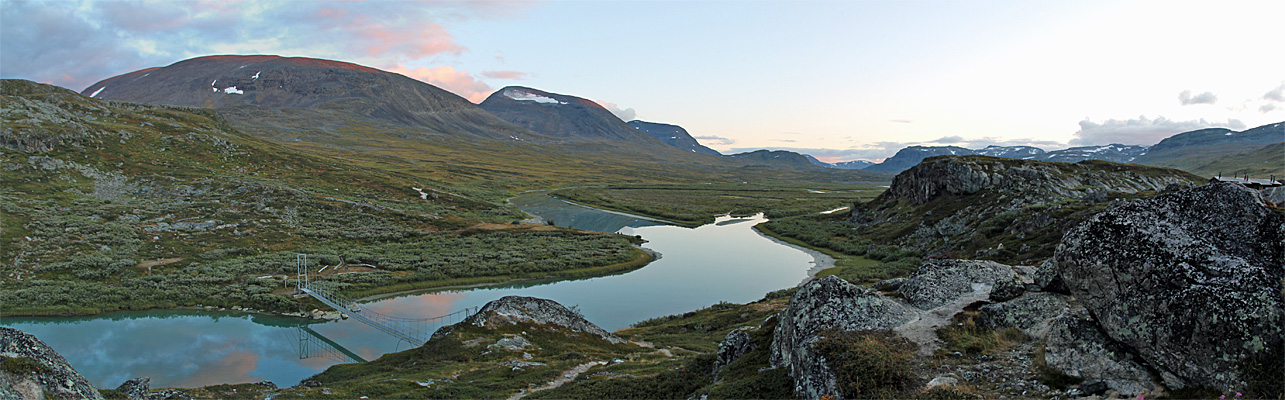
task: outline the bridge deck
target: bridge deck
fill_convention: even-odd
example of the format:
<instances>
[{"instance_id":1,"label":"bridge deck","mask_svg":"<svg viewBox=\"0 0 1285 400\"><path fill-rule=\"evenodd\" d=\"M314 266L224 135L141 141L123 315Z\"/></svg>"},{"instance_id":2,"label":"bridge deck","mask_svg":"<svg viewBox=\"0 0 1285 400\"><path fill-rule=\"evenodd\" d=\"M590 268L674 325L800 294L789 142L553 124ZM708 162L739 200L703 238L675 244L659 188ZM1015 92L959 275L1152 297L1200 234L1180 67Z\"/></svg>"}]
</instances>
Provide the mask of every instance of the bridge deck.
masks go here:
<instances>
[{"instance_id":1,"label":"bridge deck","mask_svg":"<svg viewBox=\"0 0 1285 400\"><path fill-rule=\"evenodd\" d=\"M372 320L364 316L359 312L355 312L339 304L309 288L304 287L299 289L336 310L368 325L413 344L423 344L423 340L414 337L406 333Z\"/></svg>"}]
</instances>

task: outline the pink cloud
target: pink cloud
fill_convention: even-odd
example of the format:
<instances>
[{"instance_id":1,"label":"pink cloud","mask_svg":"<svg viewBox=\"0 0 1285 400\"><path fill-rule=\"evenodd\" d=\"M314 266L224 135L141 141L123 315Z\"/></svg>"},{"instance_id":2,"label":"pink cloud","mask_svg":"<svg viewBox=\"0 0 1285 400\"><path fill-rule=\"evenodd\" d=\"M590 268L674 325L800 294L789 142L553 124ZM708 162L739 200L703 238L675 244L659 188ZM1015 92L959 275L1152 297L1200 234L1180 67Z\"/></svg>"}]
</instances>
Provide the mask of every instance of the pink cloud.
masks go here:
<instances>
[{"instance_id":1,"label":"pink cloud","mask_svg":"<svg viewBox=\"0 0 1285 400\"><path fill-rule=\"evenodd\" d=\"M386 70L407 76L433 85L456 94L474 103L479 103L494 91L489 85L476 79L466 71L458 70L451 66L423 67L408 70L403 64Z\"/></svg>"},{"instance_id":2,"label":"pink cloud","mask_svg":"<svg viewBox=\"0 0 1285 400\"><path fill-rule=\"evenodd\" d=\"M481 75L487 78L494 79L525 80L530 74L524 72L504 70L499 71L482 71Z\"/></svg>"}]
</instances>

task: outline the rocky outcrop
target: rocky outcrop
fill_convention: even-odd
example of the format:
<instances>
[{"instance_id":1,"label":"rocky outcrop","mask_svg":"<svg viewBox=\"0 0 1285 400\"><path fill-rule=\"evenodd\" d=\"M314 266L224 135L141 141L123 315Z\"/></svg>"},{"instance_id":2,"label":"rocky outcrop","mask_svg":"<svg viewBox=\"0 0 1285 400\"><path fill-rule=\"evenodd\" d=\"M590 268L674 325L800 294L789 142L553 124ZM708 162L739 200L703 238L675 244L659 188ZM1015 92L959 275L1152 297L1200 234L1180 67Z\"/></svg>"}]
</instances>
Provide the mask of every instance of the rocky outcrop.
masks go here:
<instances>
[{"instance_id":1,"label":"rocky outcrop","mask_svg":"<svg viewBox=\"0 0 1285 400\"><path fill-rule=\"evenodd\" d=\"M608 332L554 301L540 298L520 296L508 296L489 302L476 313L466 318L463 323L486 328L493 328L521 323L556 326L568 330L597 336L611 343L624 343L624 340Z\"/></svg>"},{"instance_id":2,"label":"rocky outcrop","mask_svg":"<svg viewBox=\"0 0 1285 400\"><path fill-rule=\"evenodd\" d=\"M102 399L101 394L60 355L42 341L32 335L12 328L0 327L0 359L4 366L0 370L0 398L24 398L31 399L42 398L65 399Z\"/></svg>"},{"instance_id":3,"label":"rocky outcrop","mask_svg":"<svg viewBox=\"0 0 1285 400\"><path fill-rule=\"evenodd\" d=\"M1098 161L1085 161L1072 164L980 156L938 156L927 159L894 177L891 187L874 200L854 207L849 220L858 231L871 232L869 239L919 251L932 258L979 258L1014 264L1033 264L1051 257L1062 233L1099 211L1113 200L1137 196L1145 192L1159 192L1170 185L1204 181L1198 177L1176 170Z\"/></svg>"},{"instance_id":4,"label":"rocky outcrop","mask_svg":"<svg viewBox=\"0 0 1285 400\"><path fill-rule=\"evenodd\" d=\"M749 333L754 328L750 327L742 327L728 333L723 340L719 342L713 369L713 373L716 377L723 368L742 356L747 352L755 348Z\"/></svg>"},{"instance_id":5,"label":"rocky outcrop","mask_svg":"<svg viewBox=\"0 0 1285 400\"><path fill-rule=\"evenodd\" d=\"M779 316L779 321L774 333L770 350L772 366L788 368L795 384L794 392L800 397L813 398L838 395L834 374L824 359L813 349L813 344L822 339L817 334L828 329L838 329L846 331L863 330L889 330L914 320L918 314L917 310L887 297L872 289L857 286L833 276L827 276L804 284L792 297L788 306Z\"/></svg>"},{"instance_id":6,"label":"rocky outcrop","mask_svg":"<svg viewBox=\"0 0 1285 400\"><path fill-rule=\"evenodd\" d=\"M1005 328L1016 328L1031 337L1043 337L1047 332L1051 321L1063 313L1069 310L1069 297L1061 294L1042 292L1030 292L1020 297L1004 302L988 304L979 308L978 321L982 326L996 329Z\"/></svg>"},{"instance_id":7,"label":"rocky outcrop","mask_svg":"<svg viewBox=\"0 0 1285 400\"><path fill-rule=\"evenodd\" d=\"M1246 385L1239 369L1249 359L1285 345L1285 301L1281 289L1285 274L1285 214L1267 207L1257 192L1237 185L1217 183L1116 205L1066 233L1051 263L1059 280L1089 311L1108 337L1120 343L1158 371L1168 387L1207 386L1230 392Z\"/></svg>"},{"instance_id":8,"label":"rocky outcrop","mask_svg":"<svg viewBox=\"0 0 1285 400\"><path fill-rule=\"evenodd\" d=\"M1135 360L1133 355L1102 333L1097 325L1085 315L1067 311L1054 320L1050 329L1045 343L1044 360L1046 366L1069 376L1089 382L1102 381L1107 387L1125 395L1131 396L1153 390L1156 386L1145 367Z\"/></svg>"},{"instance_id":9,"label":"rocky outcrop","mask_svg":"<svg viewBox=\"0 0 1285 400\"><path fill-rule=\"evenodd\" d=\"M973 260L930 260L925 262L901 284L898 290L903 298L912 305L921 309L932 309L952 302L967 294L979 291L989 291L994 295L996 288L1004 288L1005 297L1011 298L1022 292L1023 284L1012 267L991 261Z\"/></svg>"}]
</instances>

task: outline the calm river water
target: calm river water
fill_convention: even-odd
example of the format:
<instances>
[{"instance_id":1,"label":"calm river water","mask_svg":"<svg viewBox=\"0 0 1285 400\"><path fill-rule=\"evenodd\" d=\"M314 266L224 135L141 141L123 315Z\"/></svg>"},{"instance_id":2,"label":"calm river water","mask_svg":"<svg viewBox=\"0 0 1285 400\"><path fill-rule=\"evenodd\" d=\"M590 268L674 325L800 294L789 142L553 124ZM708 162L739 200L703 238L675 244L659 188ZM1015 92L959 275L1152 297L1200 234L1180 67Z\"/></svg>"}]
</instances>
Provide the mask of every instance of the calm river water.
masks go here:
<instances>
[{"instance_id":1,"label":"calm river water","mask_svg":"<svg viewBox=\"0 0 1285 400\"><path fill-rule=\"evenodd\" d=\"M690 311L723 301L743 303L761 299L767 292L793 286L805 279L815 260L809 254L758 235L751 226L766 221L761 215L747 218L719 217L716 223L694 228L671 226L637 217L571 205L538 193L512 198L512 204L561 226L641 236L649 242L642 246L661 254L660 258L643 268L624 274L588 279L530 283L511 286L408 294L374 300L363 305L376 312L403 317L430 317L480 305L509 294L547 298L580 310L587 319L612 332L640 320ZM32 333L53 347L96 386L110 389L133 377L149 376L153 387L185 387L269 380L288 387L333 365L358 359L372 360L386 353L407 349L409 345L352 319L327 322L240 313L182 310L114 313L91 317L5 318L0 324Z\"/></svg>"}]
</instances>

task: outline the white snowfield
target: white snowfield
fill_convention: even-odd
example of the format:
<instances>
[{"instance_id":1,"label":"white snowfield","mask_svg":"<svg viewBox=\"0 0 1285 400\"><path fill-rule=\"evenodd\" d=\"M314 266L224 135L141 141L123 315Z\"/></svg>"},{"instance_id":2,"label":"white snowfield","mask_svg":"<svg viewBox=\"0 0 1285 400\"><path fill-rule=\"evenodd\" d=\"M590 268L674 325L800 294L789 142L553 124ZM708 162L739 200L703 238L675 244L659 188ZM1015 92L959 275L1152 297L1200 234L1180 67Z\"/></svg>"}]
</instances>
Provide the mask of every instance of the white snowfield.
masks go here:
<instances>
[{"instance_id":1,"label":"white snowfield","mask_svg":"<svg viewBox=\"0 0 1285 400\"><path fill-rule=\"evenodd\" d=\"M533 101L538 103L555 104L567 104L566 102L562 102L552 98L516 89L508 89L504 91L503 95L514 100L523 101Z\"/></svg>"}]
</instances>

